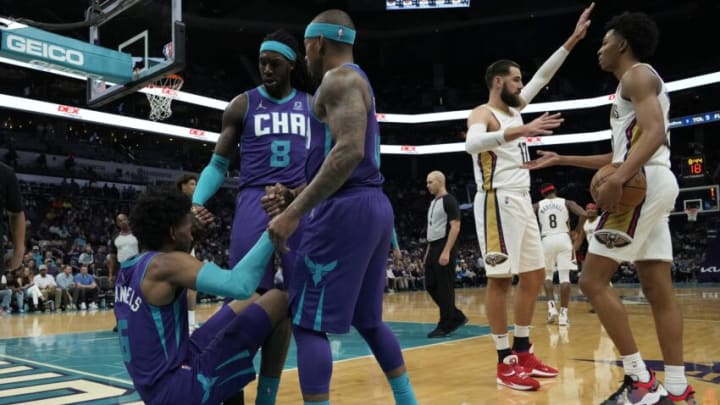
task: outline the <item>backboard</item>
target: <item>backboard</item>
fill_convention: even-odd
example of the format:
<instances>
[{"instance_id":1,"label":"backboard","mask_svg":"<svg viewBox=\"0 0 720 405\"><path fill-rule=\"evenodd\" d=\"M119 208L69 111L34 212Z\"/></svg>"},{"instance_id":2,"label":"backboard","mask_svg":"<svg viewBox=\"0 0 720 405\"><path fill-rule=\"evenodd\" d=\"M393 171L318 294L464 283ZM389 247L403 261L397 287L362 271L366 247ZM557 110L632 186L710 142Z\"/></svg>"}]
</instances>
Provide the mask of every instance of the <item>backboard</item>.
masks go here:
<instances>
[{"instance_id":1,"label":"backboard","mask_svg":"<svg viewBox=\"0 0 720 405\"><path fill-rule=\"evenodd\" d=\"M685 215L688 208L697 208L699 213L703 213L720 212L720 186L716 184L714 185L708 185L693 187L681 188L675 203L675 207L671 215Z\"/></svg>"},{"instance_id":2,"label":"backboard","mask_svg":"<svg viewBox=\"0 0 720 405\"><path fill-rule=\"evenodd\" d=\"M91 77L87 78L87 104L92 107L101 106L142 88L155 79L178 72L185 67L185 26L182 20L182 0L106 0L90 7L87 11L87 18L93 22L89 30L89 37L92 44L115 50L131 56L133 61L131 80L124 83L112 83Z\"/></svg>"}]
</instances>

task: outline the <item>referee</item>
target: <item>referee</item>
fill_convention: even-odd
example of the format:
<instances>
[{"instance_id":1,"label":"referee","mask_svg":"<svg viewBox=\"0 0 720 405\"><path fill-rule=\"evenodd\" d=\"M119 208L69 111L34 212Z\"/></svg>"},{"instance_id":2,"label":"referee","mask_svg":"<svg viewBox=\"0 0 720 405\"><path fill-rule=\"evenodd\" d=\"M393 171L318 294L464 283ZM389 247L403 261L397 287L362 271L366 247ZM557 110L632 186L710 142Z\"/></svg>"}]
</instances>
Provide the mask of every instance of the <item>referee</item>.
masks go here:
<instances>
[{"instance_id":1,"label":"referee","mask_svg":"<svg viewBox=\"0 0 720 405\"><path fill-rule=\"evenodd\" d=\"M13 254L9 260L7 270L13 271L21 266L25 250L25 216L22 201L16 176L14 170L10 167L0 162L0 216L7 210L10 227L10 231L13 248ZM5 270L5 256L4 245L0 243L0 275L4 274ZM4 221L0 221L0 238L4 237L5 233L4 226Z\"/></svg>"},{"instance_id":2,"label":"referee","mask_svg":"<svg viewBox=\"0 0 720 405\"><path fill-rule=\"evenodd\" d=\"M439 308L440 314L440 320L436 328L428 334L429 338L445 337L468 321L465 315L455 305L454 281L455 277L455 266L457 255L455 245L460 229L460 214L456 199L446 191L445 176L441 171L433 171L427 175L427 187L430 193L435 197L431 203L428 212L427 238L428 244L424 260L426 289Z\"/></svg>"}]
</instances>

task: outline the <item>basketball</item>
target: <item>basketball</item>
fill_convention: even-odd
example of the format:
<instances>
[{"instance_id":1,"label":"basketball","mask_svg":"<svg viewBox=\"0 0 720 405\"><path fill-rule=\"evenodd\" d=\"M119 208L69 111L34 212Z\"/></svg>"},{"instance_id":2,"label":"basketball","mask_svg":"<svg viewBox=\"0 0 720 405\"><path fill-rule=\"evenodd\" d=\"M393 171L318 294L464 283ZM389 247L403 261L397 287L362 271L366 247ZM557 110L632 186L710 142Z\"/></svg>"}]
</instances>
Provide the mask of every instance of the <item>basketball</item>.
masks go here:
<instances>
[{"instance_id":1,"label":"basketball","mask_svg":"<svg viewBox=\"0 0 720 405\"><path fill-rule=\"evenodd\" d=\"M620 212L624 212L632 209L638 206L644 200L646 193L646 178L642 172L639 172L623 185L623 193L619 203ZM620 165L619 163L611 163L599 169L593 177L591 183L590 191L593 199L597 202L598 196L598 188L604 183L606 178L614 173Z\"/></svg>"}]
</instances>

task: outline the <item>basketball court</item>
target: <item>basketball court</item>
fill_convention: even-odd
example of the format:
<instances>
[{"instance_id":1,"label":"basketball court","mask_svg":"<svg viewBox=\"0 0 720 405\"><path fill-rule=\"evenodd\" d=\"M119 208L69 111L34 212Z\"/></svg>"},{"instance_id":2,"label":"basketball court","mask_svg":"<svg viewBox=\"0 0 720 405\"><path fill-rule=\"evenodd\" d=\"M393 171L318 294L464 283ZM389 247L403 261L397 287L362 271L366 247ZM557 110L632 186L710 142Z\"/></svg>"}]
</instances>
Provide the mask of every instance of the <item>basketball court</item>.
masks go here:
<instances>
[{"instance_id":1,"label":"basketball court","mask_svg":"<svg viewBox=\"0 0 720 405\"><path fill-rule=\"evenodd\" d=\"M215 142L219 134L207 130L160 123L172 113L172 103L179 101L222 111L228 102L182 91L182 71L186 62L185 37L181 0L167 0L166 12L157 17L158 24L139 30L124 29L142 16L142 1L128 1L108 0L91 12L95 17L85 48L67 39L49 36L12 21L0 20L4 32L17 34L19 39L9 51L4 42L0 61L87 81L87 104L80 106L68 106L0 94L1 107L146 131L154 136L176 136L203 142ZM531 336L537 354L547 363L561 370L558 378L542 380L539 392L520 392L495 385L496 356L484 313L484 289L457 289L457 305L471 321L448 338L428 340L427 333L435 327L438 315L436 306L425 292L405 292L385 295L384 316L400 341L413 385L420 403L428 405L521 404L598 404L618 388L624 372L612 344L579 291L573 286L569 328L545 323L545 306L538 301ZM110 331L116 322L112 310L4 316L0 321L0 404L141 404L122 362L117 334ZM675 290L685 316L685 358L689 383L695 388L697 401L705 405L717 405L720 387L720 275L714 270L705 275L710 283L683 286ZM392 395L384 377L363 340L354 330L348 336L331 336L334 364L331 397L334 404L392 404ZM643 357L662 379L663 363L656 338L651 311L636 285L619 288ZM712 218L720 211L720 189L714 183L682 188L673 215L685 215L690 222L698 219L698 214ZM108 103L141 91L147 96L152 108L150 117L127 117L95 110ZM429 122L465 120L467 110L428 114L378 114L379 122L411 125ZM302 403L292 343L278 395L278 404ZM462 143L438 145L382 145L382 154L406 155L465 152ZM609 140L609 130L529 139L530 147ZM529 105L527 112L601 107L613 101L607 95L593 98ZM720 71L670 84L671 92L720 83ZM704 164L702 157L690 156L682 171L689 178L697 174L697 164ZM217 304L203 304L198 307L198 320L205 320L216 310ZM38 56L27 53L29 39L46 43ZM671 120L671 127L702 124L689 116ZM253 403L256 387L254 382L246 388L246 403ZM698 111L709 122L720 118Z\"/></svg>"},{"instance_id":2,"label":"basketball court","mask_svg":"<svg viewBox=\"0 0 720 405\"><path fill-rule=\"evenodd\" d=\"M484 288L457 289L458 307L470 317L470 323L445 339L427 339L426 334L435 327L438 311L425 292L405 292L386 295L384 312L386 320L399 338L416 393L422 404L439 405L523 404L527 405L598 404L615 390L622 378L622 366L612 344L582 296L574 288L570 308L570 327L561 327L545 323L545 305L537 305L531 335L538 354L547 362L560 370L559 378L542 380L539 392L522 392L495 385L495 353L484 313ZM140 403L123 365L116 334L110 331L115 321L111 310L14 316L0 319L0 404L125 404ZM716 404L720 391L720 311L720 288L699 286L676 289L685 317L685 358L689 382L697 391L696 398L703 404ZM346 336L330 336L335 361L331 395L334 402L341 404L392 404L392 395L383 375L359 335L354 331ZM649 305L638 293L638 287L620 288L638 344L648 364L662 376L663 367ZM301 403L294 348L292 343L278 395L278 404ZM215 305L203 304L198 307L198 319L206 319L215 309ZM253 403L256 388L253 382L246 390L246 403Z\"/></svg>"}]
</instances>

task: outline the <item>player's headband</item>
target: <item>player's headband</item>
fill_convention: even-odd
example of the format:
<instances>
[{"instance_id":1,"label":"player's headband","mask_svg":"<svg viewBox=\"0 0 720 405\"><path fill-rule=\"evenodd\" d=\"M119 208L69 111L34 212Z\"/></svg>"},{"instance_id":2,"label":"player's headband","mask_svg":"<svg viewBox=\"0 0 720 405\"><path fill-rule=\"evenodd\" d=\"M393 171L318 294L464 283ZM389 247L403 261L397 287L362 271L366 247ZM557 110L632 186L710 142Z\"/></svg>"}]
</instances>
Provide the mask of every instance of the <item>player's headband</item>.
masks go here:
<instances>
[{"instance_id":1,"label":"player's headband","mask_svg":"<svg viewBox=\"0 0 720 405\"><path fill-rule=\"evenodd\" d=\"M282 55L286 58L291 61L296 61L297 56L294 50L285 44L278 41L265 41L261 44L260 51L261 52L269 51L276 52Z\"/></svg>"},{"instance_id":2,"label":"player's headband","mask_svg":"<svg viewBox=\"0 0 720 405\"><path fill-rule=\"evenodd\" d=\"M327 39L347 44L353 45L356 37L356 30L341 25L326 23L311 23L306 27L304 38L308 39L311 38L316 38L321 36Z\"/></svg>"},{"instance_id":3,"label":"player's headband","mask_svg":"<svg viewBox=\"0 0 720 405\"><path fill-rule=\"evenodd\" d=\"M555 186L551 184L541 189L541 194L543 194L543 195L556 190Z\"/></svg>"}]
</instances>

